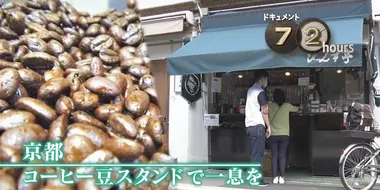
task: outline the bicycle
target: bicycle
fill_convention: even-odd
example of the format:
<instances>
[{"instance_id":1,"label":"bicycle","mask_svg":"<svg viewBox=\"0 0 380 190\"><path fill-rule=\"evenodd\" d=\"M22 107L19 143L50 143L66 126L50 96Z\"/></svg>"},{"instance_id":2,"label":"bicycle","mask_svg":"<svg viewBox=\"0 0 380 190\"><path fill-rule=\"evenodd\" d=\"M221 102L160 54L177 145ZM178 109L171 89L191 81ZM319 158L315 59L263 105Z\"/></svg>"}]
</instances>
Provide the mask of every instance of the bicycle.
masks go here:
<instances>
[{"instance_id":1,"label":"bicycle","mask_svg":"<svg viewBox=\"0 0 380 190\"><path fill-rule=\"evenodd\" d=\"M372 132L352 131L346 131L350 133L350 137L365 139L370 142L366 142L354 144L347 147L344 151L340 158L339 163L339 175L342 183L346 189L351 190L371 190L376 184L380 170L380 147L374 140L375 137L380 137L380 134ZM362 183L358 180L363 180ZM362 186L364 183L367 185ZM369 177L365 179L365 177Z\"/></svg>"}]
</instances>

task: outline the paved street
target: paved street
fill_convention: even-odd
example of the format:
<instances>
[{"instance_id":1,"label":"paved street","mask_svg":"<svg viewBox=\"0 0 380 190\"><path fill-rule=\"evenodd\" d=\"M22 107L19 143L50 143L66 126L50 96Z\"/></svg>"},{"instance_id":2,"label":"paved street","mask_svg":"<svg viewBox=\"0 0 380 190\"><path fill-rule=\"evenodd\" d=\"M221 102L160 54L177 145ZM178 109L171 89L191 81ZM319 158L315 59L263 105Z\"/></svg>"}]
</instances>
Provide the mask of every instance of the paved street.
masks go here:
<instances>
[{"instance_id":1,"label":"paved street","mask_svg":"<svg viewBox=\"0 0 380 190\"><path fill-rule=\"evenodd\" d=\"M306 190L304 189L313 190L343 190L345 189L341 183L339 177L326 177L306 175L294 175L290 174L286 179L286 184L279 185L271 184L267 187L255 187L244 185L236 187L232 187L225 184L225 179L205 179L202 181L203 185L201 186L195 186L189 178L184 178L175 186L174 190L243 190L254 189L286 190ZM373 189L376 190L380 190L380 183ZM271 182L271 178L264 179L268 182ZM228 172L224 171L222 173L226 174Z\"/></svg>"},{"instance_id":2,"label":"paved street","mask_svg":"<svg viewBox=\"0 0 380 190\"><path fill-rule=\"evenodd\" d=\"M179 184L177 187L178 190L207 190L239 190L256 189L260 189L267 190L265 189L272 190L306 190L304 189L313 190L343 190L346 188L341 187L313 185L292 184L277 185L273 185L273 184L267 187L254 187L256 188L248 187L242 187L236 188L228 187L224 187L206 186L198 187L188 184Z\"/></svg>"}]
</instances>

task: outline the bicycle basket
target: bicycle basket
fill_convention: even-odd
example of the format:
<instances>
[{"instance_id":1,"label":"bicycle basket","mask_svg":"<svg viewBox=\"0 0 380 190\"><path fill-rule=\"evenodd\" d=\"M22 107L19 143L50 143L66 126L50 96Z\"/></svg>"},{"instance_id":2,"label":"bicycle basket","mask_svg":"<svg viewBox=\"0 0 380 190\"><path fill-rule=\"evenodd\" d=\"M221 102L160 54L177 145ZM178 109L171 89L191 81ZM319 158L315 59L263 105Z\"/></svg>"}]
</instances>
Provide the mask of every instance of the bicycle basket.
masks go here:
<instances>
[{"instance_id":1,"label":"bicycle basket","mask_svg":"<svg viewBox=\"0 0 380 190\"><path fill-rule=\"evenodd\" d=\"M374 118L373 113L371 108L368 104L354 103L349 109L345 124L347 130L363 131L370 132L374 131Z\"/></svg>"}]
</instances>

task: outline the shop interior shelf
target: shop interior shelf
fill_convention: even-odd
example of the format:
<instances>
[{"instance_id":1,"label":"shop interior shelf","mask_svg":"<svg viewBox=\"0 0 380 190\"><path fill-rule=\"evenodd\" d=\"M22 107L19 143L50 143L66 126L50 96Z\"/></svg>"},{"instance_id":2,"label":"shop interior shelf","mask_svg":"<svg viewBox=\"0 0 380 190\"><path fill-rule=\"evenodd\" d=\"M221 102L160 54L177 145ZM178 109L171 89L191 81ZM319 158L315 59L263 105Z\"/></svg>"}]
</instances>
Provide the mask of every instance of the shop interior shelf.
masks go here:
<instances>
[{"instance_id":1,"label":"shop interior shelf","mask_svg":"<svg viewBox=\"0 0 380 190\"><path fill-rule=\"evenodd\" d=\"M363 139L372 140L376 137L380 137L380 133L374 132L357 131L349 130L342 130L341 132L343 136L352 138L356 138Z\"/></svg>"}]
</instances>

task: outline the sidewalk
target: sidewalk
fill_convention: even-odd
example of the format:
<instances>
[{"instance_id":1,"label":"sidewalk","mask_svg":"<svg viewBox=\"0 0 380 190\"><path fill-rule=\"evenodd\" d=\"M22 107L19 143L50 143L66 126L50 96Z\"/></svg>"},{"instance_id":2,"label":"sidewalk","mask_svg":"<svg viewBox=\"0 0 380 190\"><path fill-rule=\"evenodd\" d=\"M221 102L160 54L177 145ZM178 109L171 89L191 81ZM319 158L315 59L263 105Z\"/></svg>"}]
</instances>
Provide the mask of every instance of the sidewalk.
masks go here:
<instances>
[{"instance_id":1,"label":"sidewalk","mask_svg":"<svg viewBox=\"0 0 380 190\"><path fill-rule=\"evenodd\" d=\"M325 177L305 175L289 175L286 179L286 185L277 185L271 184L269 189L320 189L340 189L344 190L345 189L342 184L339 177ZM258 187L254 187L247 185L237 186L233 187L226 184L226 178L220 179L207 178L203 178L202 182L202 186L197 186L193 184L190 178L184 177L174 188L177 190L204 190L202 189L209 190L237 190L258 189ZM228 176L228 172L223 170L206 170L209 171L215 171L222 172L226 176ZM272 178L267 176L265 179L266 182L271 182ZM380 189L380 185L376 185L374 189ZM242 177L246 177L248 173L244 173Z\"/></svg>"}]
</instances>

